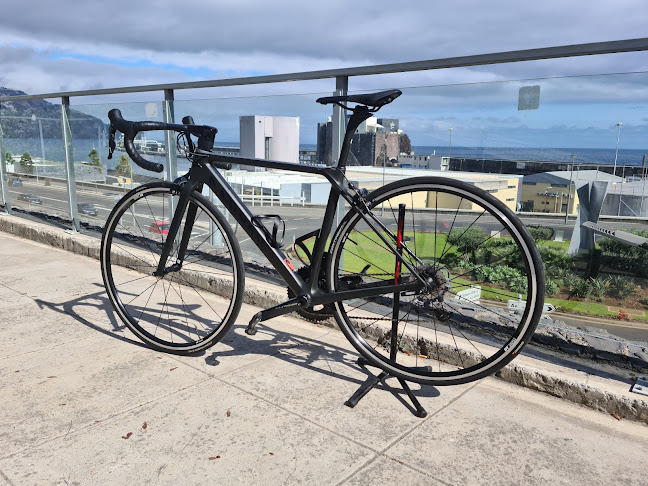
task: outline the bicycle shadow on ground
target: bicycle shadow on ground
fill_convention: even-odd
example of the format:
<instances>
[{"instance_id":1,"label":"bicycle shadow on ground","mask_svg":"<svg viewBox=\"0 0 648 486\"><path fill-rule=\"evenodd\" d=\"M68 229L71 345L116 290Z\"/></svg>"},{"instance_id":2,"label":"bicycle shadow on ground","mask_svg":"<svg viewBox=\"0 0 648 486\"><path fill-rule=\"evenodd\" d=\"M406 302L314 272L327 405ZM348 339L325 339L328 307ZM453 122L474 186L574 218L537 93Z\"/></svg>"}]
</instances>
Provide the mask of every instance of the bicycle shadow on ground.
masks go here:
<instances>
[{"instance_id":1,"label":"bicycle shadow on ground","mask_svg":"<svg viewBox=\"0 0 648 486\"><path fill-rule=\"evenodd\" d=\"M357 362L358 355L354 352L319 340L293 334L265 326L259 326L257 336L264 339L256 339L244 333L245 324L235 324L221 341L224 346L217 344L213 348L191 355L190 358L203 358L207 366L218 366L222 360L232 357L252 354L261 357L273 357L302 368L361 386L367 380L381 372L372 366L360 366ZM145 344L125 333L126 327L114 310L102 285L95 283L98 291L78 296L70 300L57 302L40 299L33 299L39 307L48 309L71 318L90 329L117 340L143 348L148 348ZM414 414L414 410L406 394L395 379L388 377L375 387L389 392ZM413 391L416 397L437 397L441 394L436 387L415 385ZM341 365L347 370L337 371L325 362L336 363L336 369ZM184 307L177 312L191 312L190 308ZM365 377L355 378L360 371Z\"/></svg>"},{"instance_id":2,"label":"bicycle shadow on ground","mask_svg":"<svg viewBox=\"0 0 648 486\"><path fill-rule=\"evenodd\" d=\"M210 366L217 366L229 357L254 354L264 357L272 357L293 365L340 380L355 384L359 387L382 371L371 365L358 365L359 355L355 352L318 339L288 333L266 325L259 325L257 335L261 340L244 334L245 324L235 324L221 343L229 349L217 349L223 347L218 345L206 352L205 363ZM405 392L395 377L388 376L377 384L376 388L389 392L414 414L415 410ZM435 386L422 386L412 383L414 395L418 398L434 398L442 395Z\"/></svg>"},{"instance_id":3,"label":"bicycle shadow on ground","mask_svg":"<svg viewBox=\"0 0 648 486\"><path fill-rule=\"evenodd\" d=\"M147 346L144 343L126 336L123 332L126 328L114 311L103 286L97 283L93 283L99 289L95 292L82 295L70 300L61 302L53 302L41 299L35 298L34 301L41 309L46 308L58 313L72 318L79 323L93 330L115 339L144 348ZM107 317L109 326L104 326L98 325L91 321L96 315L100 315L103 323Z\"/></svg>"}]
</instances>

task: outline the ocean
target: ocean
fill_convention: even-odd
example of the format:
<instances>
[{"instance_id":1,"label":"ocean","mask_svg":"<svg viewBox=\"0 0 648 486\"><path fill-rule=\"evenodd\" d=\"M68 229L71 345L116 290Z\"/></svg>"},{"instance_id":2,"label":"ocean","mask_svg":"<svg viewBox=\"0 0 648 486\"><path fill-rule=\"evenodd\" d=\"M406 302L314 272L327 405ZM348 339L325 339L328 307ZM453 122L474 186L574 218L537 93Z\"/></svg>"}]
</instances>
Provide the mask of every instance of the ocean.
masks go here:
<instances>
[{"instance_id":1,"label":"ocean","mask_svg":"<svg viewBox=\"0 0 648 486\"><path fill-rule=\"evenodd\" d=\"M615 148L607 149L573 148L543 148L483 147L468 147L453 146L450 151L453 158L471 158L504 159L534 161L571 162L571 155L575 154L574 163L613 164L615 156ZM64 161L64 149L62 139L44 139L42 145L39 139L3 139L4 151L17 155L27 152L34 157L42 157L46 160L60 162ZM98 152L102 161L110 169L114 168L119 157L123 152L116 151L112 160L107 160L108 151L105 141L99 141L95 139L74 139L73 144L73 157L76 162L88 161L88 154L94 147ZM644 154L648 154L648 150L618 148L617 165L642 165ZM448 156L448 147L420 146L412 146L416 155L429 155L435 153L440 156ZM178 162L179 170L188 170L189 162L185 159L179 158ZM316 150L316 144L301 144L300 150ZM238 143L219 142L218 146L238 147ZM148 159L164 163L165 158L145 155ZM145 171L135 168L136 173L145 173Z\"/></svg>"},{"instance_id":2,"label":"ocean","mask_svg":"<svg viewBox=\"0 0 648 486\"><path fill-rule=\"evenodd\" d=\"M574 163L613 164L615 156L615 148L607 149L577 148L529 148L507 147L453 147L451 149L451 156L455 158L474 158L497 159L533 161L571 162L571 155L575 154ZM644 154L648 154L648 150L624 149L620 147L618 151L617 165L642 165ZM448 147L412 146L417 155L429 155L436 151L436 155L443 156L448 156Z\"/></svg>"}]
</instances>

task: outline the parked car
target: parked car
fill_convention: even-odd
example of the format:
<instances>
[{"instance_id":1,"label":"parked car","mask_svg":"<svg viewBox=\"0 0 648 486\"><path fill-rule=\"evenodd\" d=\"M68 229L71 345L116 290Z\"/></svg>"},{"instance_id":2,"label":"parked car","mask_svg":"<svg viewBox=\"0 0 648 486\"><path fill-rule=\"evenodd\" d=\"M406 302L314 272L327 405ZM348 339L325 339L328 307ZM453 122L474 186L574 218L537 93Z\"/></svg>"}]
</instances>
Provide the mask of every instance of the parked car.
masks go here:
<instances>
[{"instance_id":1,"label":"parked car","mask_svg":"<svg viewBox=\"0 0 648 486\"><path fill-rule=\"evenodd\" d=\"M154 221L150 224L149 229L149 231L154 233L161 234L168 234L170 225L170 223L162 221Z\"/></svg>"},{"instance_id":2,"label":"parked car","mask_svg":"<svg viewBox=\"0 0 648 486\"><path fill-rule=\"evenodd\" d=\"M81 202L77 204L78 211L83 214L93 216L97 216L98 213L97 210L91 203L87 202Z\"/></svg>"},{"instance_id":3,"label":"parked car","mask_svg":"<svg viewBox=\"0 0 648 486\"><path fill-rule=\"evenodd\" d=\"M37 195L30 193L23 193L18 195L18 200L20 200L28 202L32 204L42 204L42 202L41 198Z\"/></svg>"},{"instance_id":4,"label":"parked car","mask_svg":"<svg viewBox=\"0 0 648 486\"><path fill-rule=\"evenodd\" d=\"M23 186L23 181L19 178L12 178L10 182L12 186L16 187L20 187Z\"/></svg>"}]
</instances>

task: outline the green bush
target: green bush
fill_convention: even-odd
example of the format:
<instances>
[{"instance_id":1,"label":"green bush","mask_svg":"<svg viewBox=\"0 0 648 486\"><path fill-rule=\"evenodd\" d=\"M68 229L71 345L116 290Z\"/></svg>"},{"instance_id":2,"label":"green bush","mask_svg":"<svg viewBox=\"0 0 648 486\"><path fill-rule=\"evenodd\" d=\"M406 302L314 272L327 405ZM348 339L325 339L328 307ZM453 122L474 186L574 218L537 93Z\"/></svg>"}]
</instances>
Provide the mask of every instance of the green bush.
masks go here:
<instances>
[{"instance_id":1,"label":"green bush","mask_svg":"<svg viewBox=\"0 0 648 486\"><path fill-rule=\"evenodd\" d=\"M460 227L451 229L447 236L447 243L457 247L458 251L466 255L471 255L475 261L476 259L476 251L484 242L489 236L479 228L475 227L465 228Z\"/></svg>"},{"instance_id":2,"label":"green bush","mask_svg":"<svg viewBox=\"0 0 648 486\"><path fill-rule=\"evenodd\" d=\"M454 252L447 252L441 257L439 261L445 266L452 269L460 266L462 260L460 255Z\"/></svg>"},{"instance_id":3,"label":"green bush","mask_svg":"<svg viewBox=\"0 0 648 486\"><path fill-rule=\"evenodd\" d=\"M600 302L604 301L603 300L609 284L609 279L605 278L589 278L588 281L590 288L590 295L595 298Z\"/></svg>"},{"instance_id":4,"label":"green bush","mask_svg":"<svg viewBox=\"0 0 648 486\"><path fill-rule=\"evenodd\" d=\"M579 277L574 276L574 278L570 278L567 284L570 293L570 297L573 296L579 298L586 298L589 294L591 289L590 288L589 282Z\"/></svg>"},{"instance_id":5,"label":"green bush","mask_svg":"<svg viewBox=\"0 0 648 486\"><path fill-rule=\"evenodd\" d=\"M584 280L577 275L571 272L567 272L564 277L564 287L565 285L568 289L569 288L575 285L581 280Z\"/></svg>"},{"instance_id":6,"label":"green bush","mask_svg":"<svg viewBox=\"0 0 648 486\"><path fill-rule=\"evenodd\" d=\"M515 292L521 294L525 294L528 289L528 282L525 276L520 275L512 278L508 283L508 287L510 291Z\"/></svg>"},{"instance_id":7,"label":"green bush","mask_svg":"<svg viewBox=\"0 0 648 486\"><path fill-rule=\"evenodd\" d=\"M611 276L608 282L607 289L607 295L623 300L639 291L640 287L631 280L625 277L619 276Z\"/></svg>"},{"instance_id":8,"label":"green bush","mask_svg":"<svg viewBox=\"0 0 648 486\"><path fill-rule=\"evenodd\" d=\"M545 294L550 297L553 297L558 294L558 293L560 289L559 285L553 280L549 279L547 279L545 283Z\"/></svg>"},{"instance_id":9,"label":"green bush","mask_svg":"<svg viewBox=\"0 0 648 486\"><path fill-rule=\"evenodd\" d=\"M523 275L521 271L514 268L507 266L499 265L495 267L496 271L496 277L499 277L499 281L509 281L519 277L522 277Z\"/></svg>"},{"instance_id":10,"label":"green bush","mask_svg":"<svg viewBox=\"0 0 648 486\"><path fill-rule=\"evenodd\" d=\"M554 231L551 227L536 225L530 225L526 227L534 240L537 241L549 240L554 236Z\"/></svg>"},{"instance_id":11,"label":"green bush","mask_svg":"<svg viewBox=\"0 0 648 486\"><path fill-rule=\"evenodd\" d=\"M602 262L606 267L634 275L640 277L648 277L648 258L646 258L646 252L641 248L627 245L617 241L607 238L603 238L598 241L599 247L603 253L602 258ZM629 232L643 237L648 238L648 231L644 230L629 230Z\"/></svg>"},{"instance_id":12,"label":"green bush","mask_svg":"<svg viewBox=\"0 0 648 486\"><path fill-rule=\"evenodd\" d=\"M562 267L558 267L554 266L552 267L546 268L545 272L547 276L553 280L559 287L566 286L568 280L574 276L572 272L568 268Z\"/></svg>"},{"instance_id":13,"label":"green bush","mask_svg":"<svg viewBox=\"0 0 648 486\"><path fill-rule=\"evenodd\" d=\"M569 268L571 265L573 260L565 250L543 246L539 246L538 249L542 259L543 263L547 269L555 267L560 268Z\"/></svg>"},{"instance_id":14,"label":"green bush","mask_svg":"<svg viewBox=\"0 0 648 486\"><path fill-rule=\"evenodd\" d=\"M505 283L507 286L510 281L523 275L521 271L504 265L495 265L491 266L487 265L480 265L473 268L473 274L476 279L481 281L485 281L496 284Z\"/></svg>"},{"instance_id":15,"label":"green bush","mask_svg":"<svg viewBox=\"0 0 648 486\"><path fill-rule=\"evenodd\" d=\"M477 254L478 260L486 263L490 263L520 268L523 266L523 260L516 244L511 238L492 238L479 247Z\"/></svg>"},{"instance_id":16,"label":"green bush","mask_svg":"<svg viewBox=\"0 0 648 486\"><path fill-rule=\"evenodd\" d=\"M472 272L475 279L479 281L487 281L493 270L491 266L485 265L480 265L478 266L473 266Z\"/></svg>"}]
</instances>

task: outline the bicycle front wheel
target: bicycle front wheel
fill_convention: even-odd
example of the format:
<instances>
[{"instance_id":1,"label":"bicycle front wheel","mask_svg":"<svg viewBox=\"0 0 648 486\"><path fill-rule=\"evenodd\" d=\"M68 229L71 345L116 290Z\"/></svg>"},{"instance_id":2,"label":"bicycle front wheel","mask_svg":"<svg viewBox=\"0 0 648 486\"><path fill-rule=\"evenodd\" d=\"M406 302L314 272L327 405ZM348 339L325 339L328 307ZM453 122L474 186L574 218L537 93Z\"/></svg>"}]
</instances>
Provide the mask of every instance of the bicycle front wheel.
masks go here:
<instances>
[{"instance_id":1,"label":"bicycle front wheel","mask_svg":"<svg viewBox=\"0 0 648 486\"><path fill-rule=\"evenodd\" d=\"M238 315L243 298L244 276L243 263L239 247L225 218L208 199L197 193L191 195L189 207L196 210L186 253L182 262L178 257L179 243L186 225L188 210L184 215L173 250L166 265L172 270L160 277L155 275L162 249L167 239L173 209L177 204L178 196L172 184L163 182L144 185L126 194L109 215L103 235L101 249L101 266L104 283L110 300L121 319L135 335L152 348L176 354L190 354L206 349L220 340L230 328Z\"/></svg>"},{"instance_id":2,"label":"bicycle front wheel","mask_svg":"<svg viewBox=\"0 0 648 486\"><path fill-rule=\"evenodd\" d=\"M540 256L529 233L513 212L501 201L477 187L457 180L434 177L422 177L399 181L385 186L366 196L369 206L367 217L379 231L375 232L359 212L350 212L342 221L332 240L328 278L330 291L359 289L394 282L425 282L418 291L395 293L334 303L335 317L342 330L353 345L369 362L400 378L422 384L449 385L473 381L495 372L515 357L532 336L542 312L544 292L544 276ZM400 205L404 229L401 233L403 262L398 270L396 254ZM507 301L515 301L516 314L507 310Z\"/></svg>"}]
</instances>

